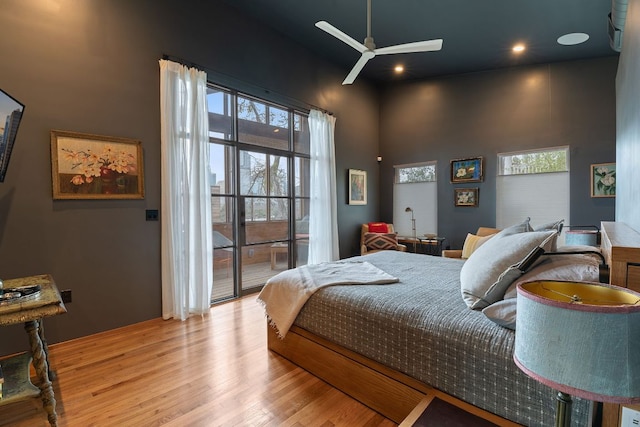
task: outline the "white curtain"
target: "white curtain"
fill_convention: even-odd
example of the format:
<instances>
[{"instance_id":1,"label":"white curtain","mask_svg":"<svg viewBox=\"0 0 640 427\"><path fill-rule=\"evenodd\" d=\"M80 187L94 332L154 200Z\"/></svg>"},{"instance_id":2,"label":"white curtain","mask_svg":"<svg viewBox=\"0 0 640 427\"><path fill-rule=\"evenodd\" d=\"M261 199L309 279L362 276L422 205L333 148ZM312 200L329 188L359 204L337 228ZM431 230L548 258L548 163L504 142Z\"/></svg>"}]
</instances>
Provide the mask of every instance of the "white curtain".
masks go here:
<instances>
[{"instance_id":1,"label":"white curtain","mask_svg":"<svg viewBox=\"0 0 640 427\"><path fill-rule=\"evenodd\" d=\"M308 264L315 264L339 260L339 253L337 219L337 205L336 182L335 151L334 137L335 117L313 109L309 116L310 138L310 209L309 232L309 249Z\"/></svg>"},{"instance_id":2,"label":"white curtain","mask_svg":"<svg viewBox=\"0 0 640 427\"><path fill-rule=\"evenodd\" d=\"M160 60L161 142L161 205L162 305L162 315L164 319L174 318L184 320L192 314L204 314L208 312L213 279L213 256L211 206L211 194L208 169L209 152L207 103L206 98L206 73L171 61Z\"/></svg>"}]
</instances>

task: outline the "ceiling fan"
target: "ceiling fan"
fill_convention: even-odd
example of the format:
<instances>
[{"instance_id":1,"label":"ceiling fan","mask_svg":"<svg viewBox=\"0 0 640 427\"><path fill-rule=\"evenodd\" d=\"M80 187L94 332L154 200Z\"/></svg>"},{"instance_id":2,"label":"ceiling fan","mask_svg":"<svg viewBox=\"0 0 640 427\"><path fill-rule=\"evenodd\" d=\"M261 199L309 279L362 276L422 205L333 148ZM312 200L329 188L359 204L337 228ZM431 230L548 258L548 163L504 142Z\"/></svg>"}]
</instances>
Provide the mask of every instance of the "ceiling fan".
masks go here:
<instances>
[{"instance_id":1,"label":"ceiling fan","mask_svg":"<svg viewBox=\"0 0 640 427\"><path fill-rule=\"evenodd\" d=\"M434 51L439 51L442 47L443 40L439 39L395 45L382 48L376 48L371 32L371 0L367 0L367 36L364 41L364 44L360 43L351 37L325 21L319 21L314 25L352 47L362 53L361 56L343 82L342 85L352 84L362 69L368 61L377 55Z\"/></svg>"}]
</instances>

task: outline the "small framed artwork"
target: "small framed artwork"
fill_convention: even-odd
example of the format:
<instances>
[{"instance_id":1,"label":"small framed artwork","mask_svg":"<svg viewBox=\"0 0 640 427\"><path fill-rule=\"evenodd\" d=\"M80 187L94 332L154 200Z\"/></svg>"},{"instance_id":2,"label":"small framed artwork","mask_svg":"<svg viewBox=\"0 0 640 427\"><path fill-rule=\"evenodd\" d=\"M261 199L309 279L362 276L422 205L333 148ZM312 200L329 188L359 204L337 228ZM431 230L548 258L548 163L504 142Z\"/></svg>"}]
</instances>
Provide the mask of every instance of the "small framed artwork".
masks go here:
<instances>
[{"instance_id":1,"label":"small framed artwork","mask_svg":"<svg viewBox=\"0 0 640 427\"><path fill-rule=\"evenodd\" d=\"M66 131L51 130L51 151L53 194L53 199L144 199L143 163L141 142L133 139L79 133Z\"/></svg>"},{"instance_id":2,"label":"small framed artwork","mask_svg":"<svg viewBox=\"0 0 640 427\"><path fill-rule=\"evenodd\" d=\"M480 182L483 180L483 158L480 157L472 158L451 160L451 183Z\"/></svg>"},{"instance_id":3,"label":"small framed artwork","mask_svg":"<svg viewBox=\"0 0 640 427\"><path fill-rule=\"evenodd\" d=\"M367 175L366 171L354 169L349 169L349 174L348 178L349 186L349 205L367 205Z\"/></svg>"},{"instance_id":4,"label":"small framed artwork","mask_svg":"<svg viewBox=\"0 0 640 427\"><path fill-rule=\"evenodd\" d=\"M478 207L479 199L479 188L454 188L454 203L456 207Z\"/></svg>"},{"instance_id":5,"label":"small framed artwork","mask_svg":"<svg viewBox=\"0 0 640 427\"><path fill-rule=\"evenodd\" d=\"M616 163L601 163L599 164L591 164L590 169L591 197L595 198L602 197L615 197L616 191Z\"/></svg>"}]
</instances>

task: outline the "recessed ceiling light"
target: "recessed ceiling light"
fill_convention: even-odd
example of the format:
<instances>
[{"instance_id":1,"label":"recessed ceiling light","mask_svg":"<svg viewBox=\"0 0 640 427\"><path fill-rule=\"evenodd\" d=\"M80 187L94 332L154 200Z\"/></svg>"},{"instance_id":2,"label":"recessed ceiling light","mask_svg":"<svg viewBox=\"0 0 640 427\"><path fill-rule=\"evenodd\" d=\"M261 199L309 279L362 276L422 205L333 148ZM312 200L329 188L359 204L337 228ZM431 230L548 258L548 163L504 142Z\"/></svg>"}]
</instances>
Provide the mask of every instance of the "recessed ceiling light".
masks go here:
<instances>
[{"instance_id":1,"label":"recessed ceiling light","mask_svg":"<svg viewBox=\"0 0 640 427\"><path fill-rule=\"evenodd\" d=\"M522 44L516 44L512 49L514 52L519 53L525 50L525 46Z\"/></svg>"},{"instance_id":2,"label":"recessed ceiling light","mask_svg":"<svg viewBox=\"0 0 640 427\"><path fill-rule=\"evenodd\" d=\"M557 38L557 42L562 45L575 45L580 44L585 42L589 39L589 35L585 33L569 33Z\"/></svg>"},{"instance_id":3,"label":"recessed ceiling light","mask_svg":"<svg viewBox=\"0 0 640 427\"><path fill-rule=\"evenodd\" d=\"M404 71L404 67L401 65L397 65L394 67L394 71L397 73L402 73Z\"/></svg>"}]
</instances>

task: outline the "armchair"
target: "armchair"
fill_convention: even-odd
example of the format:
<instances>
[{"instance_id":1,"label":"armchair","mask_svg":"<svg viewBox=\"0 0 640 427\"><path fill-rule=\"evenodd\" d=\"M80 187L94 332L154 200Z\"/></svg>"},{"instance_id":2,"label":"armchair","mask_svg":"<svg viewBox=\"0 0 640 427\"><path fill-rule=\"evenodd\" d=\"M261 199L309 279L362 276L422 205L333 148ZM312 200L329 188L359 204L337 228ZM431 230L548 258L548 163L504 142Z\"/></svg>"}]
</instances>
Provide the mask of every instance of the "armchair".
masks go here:
<instances>
[{"instance_id":1,"label":"armchair","mask_svg":"<svg viewBox=\"0 0 640 427\"><path fill-rule=\"evenodd\" d=\"M393 224L383 223L364 223L361 228L361 239L360 241L361 255L376 252L382 250L393 250L406 251L407 249L406 245L400 244L397 241L397 236L394 230ZM377 236L372 236L372 232L378 234ZM373 241L375 237L377 237L375 244ZM384 226L386 226L386 232L384 232ZM370 231L370 225L372 226Z\"/></svg>"}]
</instances>

